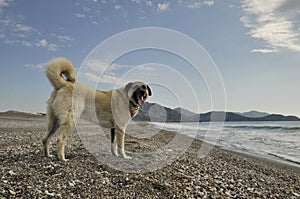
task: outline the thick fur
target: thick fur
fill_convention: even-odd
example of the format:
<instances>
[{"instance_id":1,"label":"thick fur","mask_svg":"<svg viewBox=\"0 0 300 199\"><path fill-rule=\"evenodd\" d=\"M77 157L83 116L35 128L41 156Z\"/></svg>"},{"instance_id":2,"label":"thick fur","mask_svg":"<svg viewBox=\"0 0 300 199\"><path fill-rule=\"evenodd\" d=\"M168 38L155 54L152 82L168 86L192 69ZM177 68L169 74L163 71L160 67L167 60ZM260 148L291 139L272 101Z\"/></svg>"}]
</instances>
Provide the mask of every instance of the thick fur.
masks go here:
<instances>
[{"instance_id":1,"label":"thick fur","mask_svg":"<svg viewBox=\"0 0 300 199\"><path fill-rule=\"evenodd\" d=\"M51 63L51 67L49 64L48 67L46 69L46 74L49 80L55 89L57 89L57 90L66 85L68 83L65 81L75 82L75 78L76 74L74 69L73 66L70 61L64 58L59 58L55 60L54 59ZM66 78L66 80L61 76L64 75Z\"/></svg>"},{"instance_id":2,"label":"thick fur","mask_svg":"<svg viewBox=\"0 0 300 199\"><path fill-rule=\"evenodd\" d=\"M120 155L124 158L130 158L125 154L124 145L125 131L128 124L131 120L138 112L139 106L143 105L148 96L152 95L151 89L145 83L139 82L130 82L125 86L115 90L107 91L101 91L93 89L81 83L75 83L75 78L76 74L73 66L70 61L64 58L59 58L52 61L46 66L46 75L53 86L54 90L51 95L48 104L47 114L48 118L48 127L47 132L42 142L45 155L48 157L50 156L49 145L51 139L56 131L60 128L60 133L57 142L57 150L58 156L61 161L66 161L64 149L68 135L74 131L76 123L81 116L90 121L98 123L102 128L111 128L111 152L116 156Z\"/></svg>"}]
</instances>

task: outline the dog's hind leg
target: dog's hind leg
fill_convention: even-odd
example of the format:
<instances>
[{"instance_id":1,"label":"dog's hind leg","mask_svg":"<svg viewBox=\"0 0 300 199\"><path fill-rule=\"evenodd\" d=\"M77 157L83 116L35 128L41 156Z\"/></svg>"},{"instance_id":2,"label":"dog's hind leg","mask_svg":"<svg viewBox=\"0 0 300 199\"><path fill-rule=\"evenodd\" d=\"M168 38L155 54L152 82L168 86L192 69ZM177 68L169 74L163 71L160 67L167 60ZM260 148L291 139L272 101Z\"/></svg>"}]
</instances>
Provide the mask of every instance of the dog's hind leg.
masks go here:
<instances>
[{"instance_id":1,"label":"dog's hind leg","mask_svg":"<svg viewBox=\"0 0 300 199\"><path fill-rule=\"evenodd\" d=\"M51 110L49 111L48 112L48 124L47 131L42 141L43 146L43 150L46 157L51 157L49 150L49 145L52 137L59 127L59 123L58 118L55 117Z\"/></svg>"},{"instance_id":2,"label":"dog's hind leg","mask_svg":"<svg viewBox=\"0 0 300 199\"><path fill-rule=\"evenodd\" d=\"M64 150L67 138L68 137L70 133L74 131L75 127L74 123L72 119L70 119L68 120L63 122L63 121L61 122L60 129L60 134L57 141L57 150L58 156L61 161L67 161L67 159L65 159L65 155Z\"/></svg>"}]
</instances>

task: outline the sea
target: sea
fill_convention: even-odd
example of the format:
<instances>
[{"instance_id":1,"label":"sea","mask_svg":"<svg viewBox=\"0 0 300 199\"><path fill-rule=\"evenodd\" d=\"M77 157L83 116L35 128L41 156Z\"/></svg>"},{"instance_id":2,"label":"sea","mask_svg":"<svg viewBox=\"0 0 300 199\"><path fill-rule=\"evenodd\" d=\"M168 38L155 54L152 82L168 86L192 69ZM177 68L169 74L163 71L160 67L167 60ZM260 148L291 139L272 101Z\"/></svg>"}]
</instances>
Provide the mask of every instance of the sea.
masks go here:
<instances>
[{"instance_id":1,"label":"sea","mask_svg":"<svg viewBox=\"0 0 300 199\"><path fill-rule=\"evenodd\" d=\"M300 121L281 122L269 121L267 122L226 122L222 123L218 122L199 122L163 123L153 123L157 128L171 131L182 134L213 144L217 145L223 148L266 158L278 161L298 167L300 167Z\"/></svg>"}]
</instances>

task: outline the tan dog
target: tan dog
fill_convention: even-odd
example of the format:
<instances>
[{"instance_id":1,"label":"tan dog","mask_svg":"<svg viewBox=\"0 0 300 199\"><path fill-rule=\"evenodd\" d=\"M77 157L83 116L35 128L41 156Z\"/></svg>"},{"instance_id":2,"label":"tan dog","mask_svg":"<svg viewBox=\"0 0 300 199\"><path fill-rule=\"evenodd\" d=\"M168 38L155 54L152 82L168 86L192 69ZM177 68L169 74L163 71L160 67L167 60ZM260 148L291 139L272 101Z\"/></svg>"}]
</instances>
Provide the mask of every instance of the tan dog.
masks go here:
<instances>
[{"instance_id":1,"label":"tan dog","mask_svg":"<svg viewBox=\"0 0 300 199\"><path fill-rule=\"evenodd\" d=\"M131 120L138 112L139 107L143 105L148 96L152 96L151 89L145 83L139 82L130 82L124 87L115 90L107 91L101 91L93 89L81 83L75 83L75 78L76 74L73 66L70 61L64 58L59 58L52 61L47 65L46 74L54 89L48 102L48 108L47 112L48 120L48 127L47 132L42 142L44 151L46 156L50 157L49 148L50 141L57 129L61 128L57 143L57 152L60 160L65 161L64 147L69 134L74 131L76 123L81 116L90 121L98 123L102 128L111 128L111 152L117 157L119 153L124 158L131 158L125 155L124 146L125 130L128 124Z\"/></svg>"}]
</instances>

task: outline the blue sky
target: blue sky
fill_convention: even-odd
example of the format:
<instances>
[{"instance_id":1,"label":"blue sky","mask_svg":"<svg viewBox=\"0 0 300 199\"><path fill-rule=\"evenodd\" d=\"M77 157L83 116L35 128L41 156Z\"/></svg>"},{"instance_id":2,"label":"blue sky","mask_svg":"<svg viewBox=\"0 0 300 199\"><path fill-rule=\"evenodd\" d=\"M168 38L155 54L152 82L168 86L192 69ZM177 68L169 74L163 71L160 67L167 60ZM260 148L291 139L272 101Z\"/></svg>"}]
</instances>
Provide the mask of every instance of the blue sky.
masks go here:
<instances>
[{"instance_id":1,"label":"blue sky","mask_svg":"<svg viewBox=\"0 0 300 199\"><path fill-rule=\"evenodd\" d=\"M159 50L147 49L131 52L118 58L106 71L103 67L105 60L97 59L97 53L91 61L86 59L97 46L114 35L134 28L153 27L165 28L177 31L189 37L202 45L218 68L224 83L227 110L240 112L252 110L256 110L300 116L300 77L300 22L300 2L296 0L194 0L191 1L175 0L156 1L152 0L87 0L75 1L67 0L63 1L59 0L48 1L44 0L0 0L0 62L1 66L0 81L0 111L6 111L11 109L30 112L46 112L46 102L52 90L51 86L44 74L45 63L54 58L62 56L71 60L75 67L79 70L82 65L90 66L91 71L85 73L78 79L100 89L111 89L122 76L124 82L137 79L146 81L150 76L160 82L150 82L155 93L150 100L174 108L180 105L196 112L203 112L219 108L213 106L209 89L203 77L194 74L193 67L183 59L170 53ZM98 81L98 74L105 72L100 85ZM191 86L195 95L191 98L188 92ZM162 87L162 79L166 80ZM174 44L179 41L174 40Z\"/></svg>"}]
</instances>

